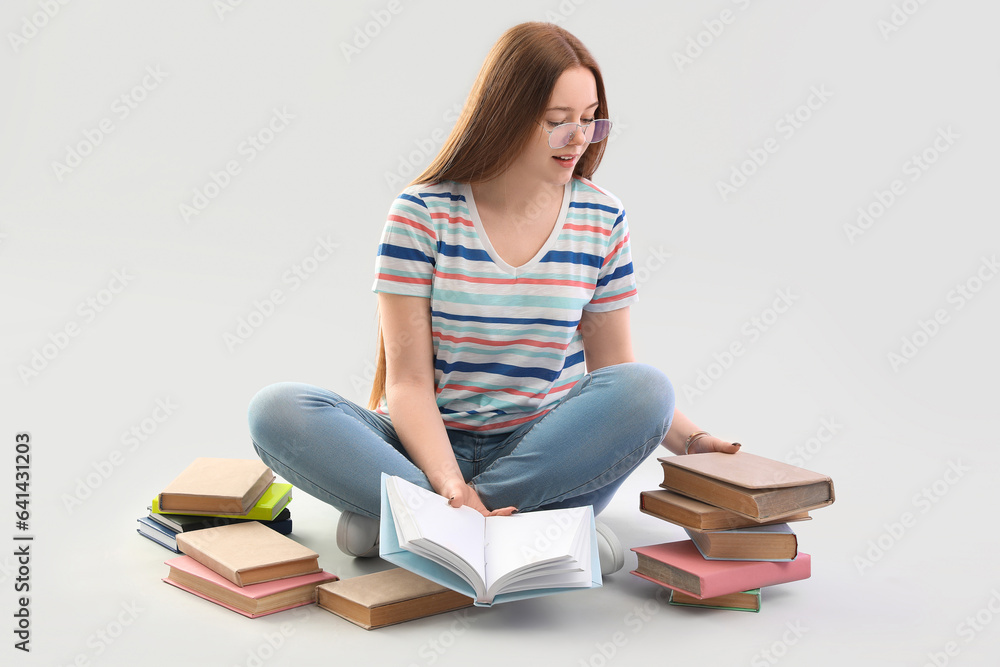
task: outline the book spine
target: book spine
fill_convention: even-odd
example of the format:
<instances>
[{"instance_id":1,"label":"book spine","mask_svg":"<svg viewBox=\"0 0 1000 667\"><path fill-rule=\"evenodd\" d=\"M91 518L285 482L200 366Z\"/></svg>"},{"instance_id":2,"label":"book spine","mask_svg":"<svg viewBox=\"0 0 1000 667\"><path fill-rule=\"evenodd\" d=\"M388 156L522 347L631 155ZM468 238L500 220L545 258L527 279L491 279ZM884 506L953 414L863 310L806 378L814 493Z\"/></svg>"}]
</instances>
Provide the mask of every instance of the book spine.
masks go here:
<instances>
[{"instance_id":1,"label":"book spine","mask_svg":"<svg viewBox=\"0 0 1000 667\"><path fill-rule=\"evenodd\" d=\"M652 497L646 495L646 492L640 492L640 511L642 512L682 527L691 527L697 530L701 523L700 518L695 515L680 508L674 507L661 502Z\"/></svg>"}]
</instances>

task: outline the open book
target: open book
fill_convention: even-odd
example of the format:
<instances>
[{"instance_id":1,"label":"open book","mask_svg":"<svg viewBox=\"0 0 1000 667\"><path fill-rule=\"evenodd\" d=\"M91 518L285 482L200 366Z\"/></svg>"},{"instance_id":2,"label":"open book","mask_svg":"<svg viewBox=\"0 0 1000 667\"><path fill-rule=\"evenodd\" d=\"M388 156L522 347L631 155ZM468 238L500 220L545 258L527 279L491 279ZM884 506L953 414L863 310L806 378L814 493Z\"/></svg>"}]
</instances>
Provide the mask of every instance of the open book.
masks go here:
<instances>
[{"instance_id":1,"label":"open book","mask_svg":"<svg viewBox=\"0 0 1000 667\"><path fill-rule=\"evenodd\" d=\"M592 506L522 513L507 517L486 517L469 507L452 508L445 498L400 478L383 474L380 537L380 557L428 579L473 598L477 607L569 590L602 586Z\"/></svg>"}]
</instances>

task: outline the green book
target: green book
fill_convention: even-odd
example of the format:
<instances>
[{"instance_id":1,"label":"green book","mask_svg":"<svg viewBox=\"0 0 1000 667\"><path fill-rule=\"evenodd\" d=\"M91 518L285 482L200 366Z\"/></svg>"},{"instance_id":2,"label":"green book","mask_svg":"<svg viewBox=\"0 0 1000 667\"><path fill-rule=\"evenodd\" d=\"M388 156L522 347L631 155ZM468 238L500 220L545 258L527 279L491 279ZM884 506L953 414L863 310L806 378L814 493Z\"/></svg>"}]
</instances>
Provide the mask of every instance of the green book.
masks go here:
<instances>
[{"instance_id":1,"label":"green book","mask_svg":"<svg viewBox=\"0 0 1000 667\"><path fill-rule=\"evenodd\" d=\"M673 605L742 611L759 612L761 596L760 588L709 598L699 599L676 590L672 590L668 602Z\"/></svg>"},{"instance_id":2,"label":"green book","mask_svg":"<svg viewBox=\"0 0 1000 667\"><path fill-rule=\"evenodd\" d=\"M151 505L153 514L181 514L195 516L204 516L223 517L267 521L273 520L290 502L292 495L292 485L287 483L272 483L252 509L245 514L217 514L197 512L160 512L158 498L154 498Z\"/></svg>"}]
</instances>

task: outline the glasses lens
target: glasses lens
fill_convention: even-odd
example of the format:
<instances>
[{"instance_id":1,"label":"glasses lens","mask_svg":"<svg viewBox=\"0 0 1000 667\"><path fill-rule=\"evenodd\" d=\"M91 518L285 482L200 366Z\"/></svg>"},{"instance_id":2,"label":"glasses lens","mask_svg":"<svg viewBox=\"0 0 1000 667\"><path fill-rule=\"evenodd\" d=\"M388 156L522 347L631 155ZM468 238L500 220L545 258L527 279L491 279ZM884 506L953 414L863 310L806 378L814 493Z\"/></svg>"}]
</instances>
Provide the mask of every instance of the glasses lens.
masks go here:
<instances>
[{"instance_id":1,"label":"glasses lens","mask_svg":"<svg viewBox=\"0 0 1000 667\"><path fill-rule=\"evenodd\" d=\"M592 143L600 142L609 135L611 127L611 121L608 119L596 119L587 128L586 136L588 141Z\"/></svg>"},{"instance_id":2,"label":"glasses lens","mask_svg":"<svg viewBox=\"0 0 1000 667\"><path fill-rule=\"evenodd\" d=\"M587 125L581 126L574 123L567 123L557 126L549 135L549 146L554 149L562 148L570 143L582 126L584 139L589 143L600 142L609 135L612 122L608 119L597 119Z\"/></svg>"},{"instance_id":3,"label":"glasses lens","mask_svg":"<svg viewBox=\"0 0 1000 667\"><path fill-rule=\"evenodd\" d=\"M549 134L549 144L551 148L556 149L564 147L572 140L574 133L578 130L578 126L573 123L567 123L558 126Z\"/></svg>"}]
</instances>

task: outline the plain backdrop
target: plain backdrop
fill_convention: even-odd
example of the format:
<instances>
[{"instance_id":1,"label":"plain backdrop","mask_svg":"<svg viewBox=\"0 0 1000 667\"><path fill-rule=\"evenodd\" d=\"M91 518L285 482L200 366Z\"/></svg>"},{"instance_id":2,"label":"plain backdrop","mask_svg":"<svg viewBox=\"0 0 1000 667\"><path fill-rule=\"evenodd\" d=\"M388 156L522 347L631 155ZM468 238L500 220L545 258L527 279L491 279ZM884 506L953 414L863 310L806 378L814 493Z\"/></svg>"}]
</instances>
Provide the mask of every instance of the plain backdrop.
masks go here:
<instances>
[{"instance_id":1,"label":"plain backdrop","mask_svg":"<svg viewBox=\"0 0 1000 667\"><path fill-rule=\"evenodd\" d=\"M0 604L5 656L29 665L154 665L469 664L634 665L652 661L713 665L983 665L1000 653L1000 587L993 514L997 478L998 170L998 5L984 1L688 2L382 0L367 2L185 2L16 0L0 9L0 350L0 440L6 441L0 473ZM812 579L766 590L760 614L695 610L665 605L655 586L628 574L635 556L603 588L445 615L367 633L321 610L289 612L251 621L161 583L170 553L134 533L153 496L196 456L252 457L245 407L258 389L280 380L308 381L365 401L373 368L376 304L371 289L376 244L391 200L433 156L451 127L488 49L505 29L528 19L558 22L582 39L602 66L615 129L595 180L626 204L641 299L631 316L638 356L669 374L684 410L698 425L760 454L826 473L836 481L837 502L797 528L801 549L813 555ZM681 529L638 512L638 494L662 480L653 457L633 473L602 517L629 547L684 538ZM381 560L352 561L334 546L337 511L299 492L292 503L296 539L318 551L325 569L346 577L385 568ZM31 434L28 529L16 528L15 437ZM15 610L29 595L31 654L14 649ZM33 535L27 577L14 555L17 536Z\"/></svg>"}]
</instances>

